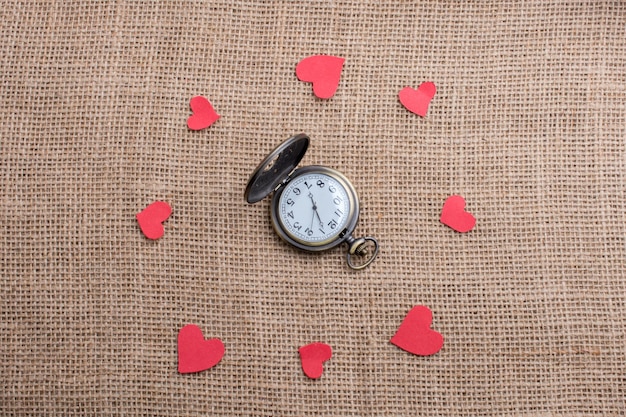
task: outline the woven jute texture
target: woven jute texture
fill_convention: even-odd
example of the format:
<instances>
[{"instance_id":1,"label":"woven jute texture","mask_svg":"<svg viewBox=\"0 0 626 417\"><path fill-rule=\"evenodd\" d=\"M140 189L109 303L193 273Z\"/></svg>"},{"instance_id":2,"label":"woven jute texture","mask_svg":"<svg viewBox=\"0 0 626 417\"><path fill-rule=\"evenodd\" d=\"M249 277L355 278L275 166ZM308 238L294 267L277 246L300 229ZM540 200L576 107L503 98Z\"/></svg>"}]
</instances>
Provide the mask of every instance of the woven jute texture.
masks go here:
<instances>
[{"instance_id":1,"label":"woven jute texture","mask_svg":"<svg viewBox=\"0 0 626 417\"><path fill-rule=\"evenodd\" d=\"M626 415L626 3L619 1L276 1L2 1L0 8L0 415L282 416L481 416ZM313 139L301 165L325 165L350 177L360 195L361 213L355 236L374 235L382 245L379 257L368 269L355 273L345 265L345 246L314 254L293 249L275 234L269 216L270 198L249 206L242 197L250 173L266 154L287 137L304 131ZM227 351L218 366L196 374L177 373L177 334L185 324L197 324L206 338L221 338ZM433 311L432 327L445 337L441 352L421 358L389 343L408 311L419 304ZM295 65L315 53L345 57L338 90L330 100L316 99L309 84L296 79ZM134 215L156 200L167 201L174 209L161 240L148 240L141 232ZM472 232L458 233L438 221L444 201L452 194L461 194L478 222ZM297 348L312 342L327 342L334 351L319 380L308 379L302 371ZM408 112L397 99L400 89L432 80L438 89L425 118ZM191 97L205 95L222 117L208 129L192 132L186 125Z\"/></svg>"}]
</instances>

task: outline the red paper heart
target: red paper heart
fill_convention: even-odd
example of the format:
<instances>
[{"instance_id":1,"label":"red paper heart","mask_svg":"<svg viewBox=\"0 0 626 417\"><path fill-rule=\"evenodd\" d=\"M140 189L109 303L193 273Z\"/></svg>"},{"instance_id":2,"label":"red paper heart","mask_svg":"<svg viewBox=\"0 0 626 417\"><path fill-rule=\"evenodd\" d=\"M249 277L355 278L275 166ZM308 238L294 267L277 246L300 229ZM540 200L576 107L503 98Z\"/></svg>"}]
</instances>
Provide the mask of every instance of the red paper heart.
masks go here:
<instances>
[{"instance_id":1,"label":"red paper heart","mask_svg":"<svg viewBox=\"0 0 626 417\"><path fill-rule=\"evenodd\" d=\"M205 97L199 96L195 96L190 101L190 108L194 114L188 118L187 123L190 130L200 130L209 127L221 117L216 112L210 102Z\"/></svg>"},{"instance_id":2,"label":"red paper heart","mask_svg":"<svg viewBox=\"0 0 626 417\"><path fill-rule=\"evenodd\" d=\"M423 82L416 90L410 87L406 87L399 92L399 99L403 106L408 110L420 116L425 117L429 107L429 105L436 92L436 87L434 83L430 82Z\"/></svg>"},{"instance_id":3,"label":"red paper heart","mask_svg":"<svg viewBox=\"0 0 626 417\"><path fill-rule=\"evenodd\" d=\"M425 356L432 355L440 351L444 342L443 336L430 328L432 321L432 312L427 306L414 306L406 316L395 335L391 338L390 342L400 348L415 355Z\"/></svg>"},{"instance_id":4,"label":"red paper heart","mask_svg":"<svg viewBox=\"0 0 626 417\"><path fill-rule=\"evenodd\" d=\"M332 347L326 344L317 342L306 345L299 348L299 352L303 371L309 378L316 379L320 378L323 373L323 363L329 360L332 356Z\"/></svg>"},{"instance_id":5,"label":"red paper heart","mask_svg":"<svg viewBox=\"0 0 626 417\"><path fill-rule=\"evenodd\" d=\"M296 74L298 79L305 82L309 82L313 83L313 91L315 96L322 99L327 99L332 97L335 93L338 87L342 69L345 59L340 57L324 55L314 55L303 59L296 65Z\"/></svg>"},{"instance_id":6,"label":"red paper heart","mask_svg":"<svg viewBox=\"0 0 626 417\"><path fill-rule=\"evenodd\" d=\"M179 331L178 338L178 373L191 373L200 372L212 368L220 362L225 353L225 347L221 340L216 338L205 340L201 330L198 326L192 324L188 324Z\"/></svg>"},{"instance_id":7,"label":"red paper heart","mask_svg":"<svg viewBox=\"0 0 626 417\"><path fill-rule=\"evenodd\" d=\"M162 223L170 217L172 210L169 204L163 201L156 201L148 206L138 214L136 214L136 218L142 231L147 238L155 240L163 236L164 230Z\"/></svg>"},{"instance_id":8,"label":"red paper heart","mask_svg":"<svg viewBox=\"0 0 626 417\"><path fill-rule=\"evenodd\" d=\"M473 229L476 223L476 219L470 212L465 211L466 201L462 196L456 195L451 195L445 202L441 212L440 221L444 224L459 232L464 233Z\"/></svg>"}]
</instances>

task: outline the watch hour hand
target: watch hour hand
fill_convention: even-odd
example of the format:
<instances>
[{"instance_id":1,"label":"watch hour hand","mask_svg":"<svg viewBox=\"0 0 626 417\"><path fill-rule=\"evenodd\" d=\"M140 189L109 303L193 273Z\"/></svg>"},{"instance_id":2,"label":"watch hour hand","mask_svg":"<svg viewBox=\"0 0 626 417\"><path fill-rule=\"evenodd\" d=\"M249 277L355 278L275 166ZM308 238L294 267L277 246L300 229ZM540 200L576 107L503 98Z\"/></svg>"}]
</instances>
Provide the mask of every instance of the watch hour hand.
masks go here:
<instances>
[{"instance_id":1,"label":"watch hour hand","mask_svg":"<svg viewBox=\"0 0 626 417\"><path fill-rule=\"evenodd\" d=\"M313 210L315 211L317 210L317 206L316 203L313 198L313 194L311 193L309 193L308 196L311 200L313 205Z\"/></svg>"},{"instance_id":2,"label":"watch hour hand","mask_svg":"<svg viewBox=\"0 0 626 417\"><path fill-rule=\"evenodd\" d=\"M317 205L313 198L313 195L314 194L310 193L308 195L311 200L313 204L314 217L315 216L316 216L319 222L320 227L323 228L323 223L321 219L317 210Z\"/></svg>"}]
</instances>

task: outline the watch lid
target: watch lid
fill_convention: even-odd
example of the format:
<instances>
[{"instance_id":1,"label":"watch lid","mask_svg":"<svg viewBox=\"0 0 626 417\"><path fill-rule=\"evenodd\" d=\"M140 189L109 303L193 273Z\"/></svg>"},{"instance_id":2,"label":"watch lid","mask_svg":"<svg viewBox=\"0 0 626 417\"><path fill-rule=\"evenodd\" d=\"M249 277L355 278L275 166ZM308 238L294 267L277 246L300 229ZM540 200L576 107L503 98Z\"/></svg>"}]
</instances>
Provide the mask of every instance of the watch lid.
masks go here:
<instances>
[{"instance_id":1,"label":"watch lid","mask_svg":"<svg viewBox=\"0 0 626 417\"><path fill-rule=\"evenodd\" d=\"M267 196L281 184L297 166L304 156L309 145L310 139L306 134L302 133L291 137L278 146L259 164L250 177L246 187L244 197L248 203L255 203L261 200Z\"/></svg>"}]
</instances>

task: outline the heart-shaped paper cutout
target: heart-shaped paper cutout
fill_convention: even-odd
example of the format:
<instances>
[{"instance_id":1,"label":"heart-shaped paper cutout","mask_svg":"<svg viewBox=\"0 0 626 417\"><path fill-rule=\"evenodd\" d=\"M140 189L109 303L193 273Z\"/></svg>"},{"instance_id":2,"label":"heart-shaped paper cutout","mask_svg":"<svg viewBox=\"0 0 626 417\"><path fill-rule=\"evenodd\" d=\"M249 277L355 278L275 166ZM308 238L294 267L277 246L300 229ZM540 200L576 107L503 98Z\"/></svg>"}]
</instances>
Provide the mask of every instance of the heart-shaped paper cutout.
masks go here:
<instances>
[{"instance_id":1,"label":"heart-shaped paper cutout","mask_svg":"<svg viewBox=\"0 0 626 417\"><path fill-rule=\"evenodd\" d=\"M325 55L314 55L303 59L296 65L296 74L298 79L304 82L311 82L313 85L313 92L316 97L323 99L331 98L335 93L338 87L342 69L345 59L340 57Z\"/></svg>"},{"instance_id":2,"label":"heart-shaped paper cutout","mask_svg":"<svg viewBox=\"0 0 626 417\"><path fill-rule=\"evenodd\" d=\"M316 342L300 347L299 352L303 371L309 378L316 379L320 378L324 372L323 363L329 360L332 356L332 350L331 346L324 343Z\"/></svg>"},{"instance_id":3,"label":"heart-shaped paper cutout","mask_svg":"<svg viewBox=\"0 0 626 417\"><path fill-rule=\"evenodd\" d=\"M200 372L212 368L220 362L225 353L225 348L223 342L217 338L205 340L201 329L197 326L192 324L188 324L179 331L178 338L178 372L182 374Z\"/></svg>"},{"instance_id":4,"label":"heart-shaped paper cutout","mask_svg":"<svg viewBox=\"0 0 626 417\"><path fill-rule=\"evenodd\" d=\"M147 238L154 240L158 239L163 236L164 232L163 222L168 219L172 212L170 205L166 202L162 201L156 201L148 206L138 214L136 214L136 218L139 224L141 230Z\"/></svg>"},{"instance_id":5,"label":"heart-shaped paper cutout","mask_svg":"<svg viewBox=\"0 0 626 417\"><path fill-rule=\"evenodd\" d=\"M476 223L475 217L469 212L465 211L466 201L461 195L452 195L446 199L441 212L440 219L441 222L458 232L464 233L472 230Z\"/></svg>"},{"instance_id":6,"label":"heart-shaped paper cutout","mask_svg":"<svg viewBox=\"0 0 626 417\"><path fill-rule=\"evenodd\" d=\"M436 85L432 82L423 82L417 89L417 90L410 87L403 88L399 93L399 99L402 104L407 110L420 116L425 117L427 113L430 103L436 92Z\"/></svg>"},{"instance_id":7,"label":"heart-shaped paper cutout","mask_svg":"<svg viewBox=\"0 0 626 417\"><path fill-rule=\"evenodd\" d=\"M438 332L431 329L432 319L432 312L428 307L419 305L412 308L403 321L396 333L392 338L390 342L400 348L415 355L425 356L432 355L440 351L444 342L443 336Z\"/></svg>"},{"instance_id":8,"label":"heart-shaped paper cutout","mask_svg":"<svg viewBox=\"0 0 626 417\"><path fill-rule=\"evenodd\" d=\"M202 96L195 96L190 101L190 107L193 113L188 119L187 122L189 129L194 130L199 130L207 128L217 121L221 117L216 112L208 99Z\"/></svg>"}]
</instances>

